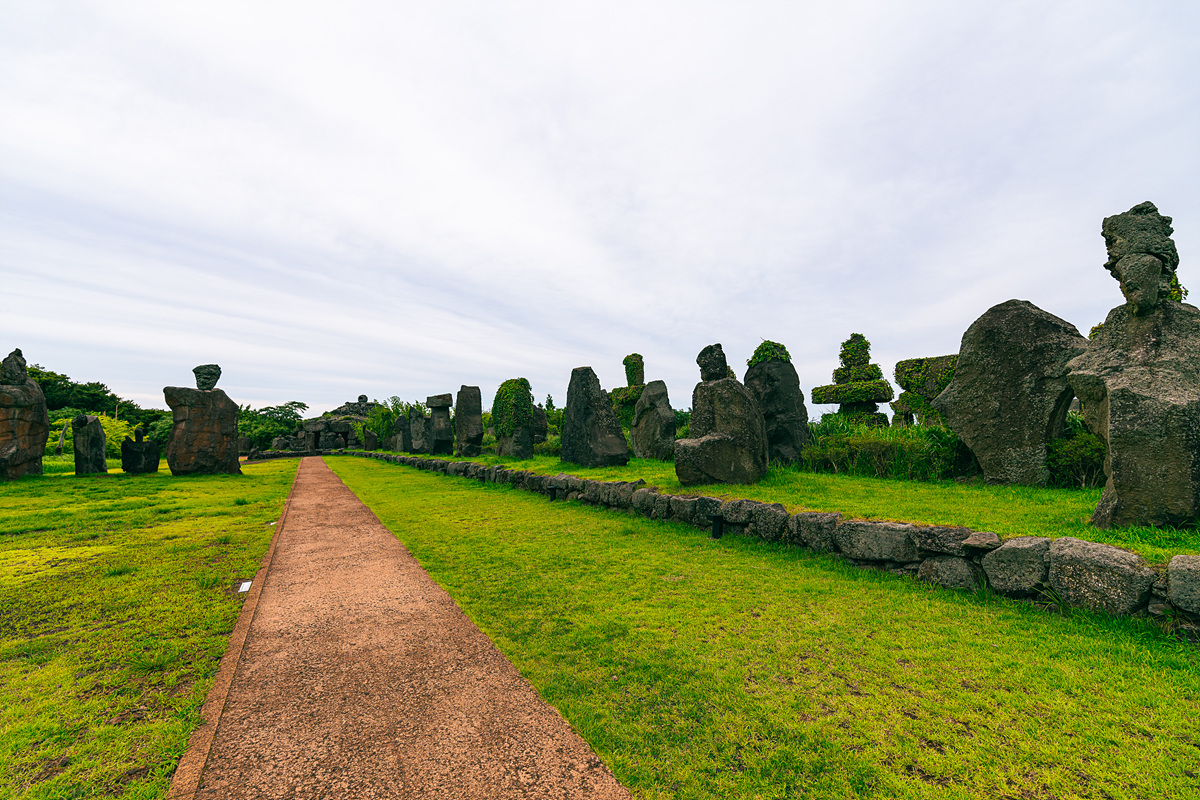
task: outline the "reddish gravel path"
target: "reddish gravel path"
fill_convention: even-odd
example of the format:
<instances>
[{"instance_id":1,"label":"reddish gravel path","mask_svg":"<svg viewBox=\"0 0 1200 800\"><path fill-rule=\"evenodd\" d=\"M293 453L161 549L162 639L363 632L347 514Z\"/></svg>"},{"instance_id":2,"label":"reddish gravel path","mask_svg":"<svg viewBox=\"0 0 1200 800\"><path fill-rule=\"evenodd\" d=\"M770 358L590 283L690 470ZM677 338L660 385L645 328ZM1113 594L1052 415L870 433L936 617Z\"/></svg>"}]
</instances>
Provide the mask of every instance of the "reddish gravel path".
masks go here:
<instances>
[{"instance_id":1,"label":"reddish gravel path","mask_svg":"<svg viewBox=\"0 0 1200 800\"><path fill-rule=\"evenodd\" d=\"M378 520L318 458L303 458L281 526L245 607L205 709L206 725L197 731L175 777L171 796L182 800L256 798L625 798L629 796L589 747L538 694Z\"/></svg>"}]
</instances>

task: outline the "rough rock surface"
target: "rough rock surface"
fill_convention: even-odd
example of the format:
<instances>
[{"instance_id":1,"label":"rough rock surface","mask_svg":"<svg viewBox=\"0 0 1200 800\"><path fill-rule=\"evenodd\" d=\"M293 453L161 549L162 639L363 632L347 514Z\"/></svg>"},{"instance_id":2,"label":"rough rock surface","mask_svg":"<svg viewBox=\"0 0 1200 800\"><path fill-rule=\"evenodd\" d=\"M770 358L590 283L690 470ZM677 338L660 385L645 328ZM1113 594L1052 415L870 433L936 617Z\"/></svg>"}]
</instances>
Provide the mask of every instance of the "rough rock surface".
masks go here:
<instances>
[{"instance_id":1,"label":"rough rock surface","mask_svg":"<svg viewBox=\"0 0 1200 800\"><path fill-rule=\"evenodd\" d=\"M748 369L745 378L745 385L755 400L764 418L770 460L788 463L799 459L802 449L809 442L808 415L797 372L791 362L775 359L756 363Z\"/></svg>"},{"instance_id":2,"label":"rough rock surface","mask_svg":"<svg viewBox=\"0 0 1200 800\"><path fill-rule=\"evenodd\" d=\"M144 430L140 426L135 431L136 441L126 436L121 445L122 471L131 474L144 474L158 472L160 465L160 447L156 442L144 439Z\"/></svg>"},{"instance_id":3,"label":"rough rock surface","mask_svg":"<svg viewBox=\"0 0 1200 800\"><path fill-rule=\"evenodd\" d=\"M1127 303L1112 310L1092 338L1086 352L1070 362L1070 383L1081 400L1088 428L1107 443L1106 486L1092 519L1097 527L1180 524L1200 518L1200 309L1166 298L1178 259L1170 234L1170 218L1160 216L1149 202L1104 221L1104 233L1109 253L1107 266L1120 281Z\"/></svg>"},{"instance_id":4,"label":"rough rock surface","mask_svg":"<svg viewBox=\"0 0 1200 800\"><path fill-rule=\"evenodd\" d=\"M674 452L676 421L674 412L670 405L666 383L658 379L646 385L635 407L633 423L629 432L634 456L648 459L669 460Z\"/></svg>"},{"instance_id":5,"label":"rough rock surface","mask_svg":"<svg viewBox=\"0 0 1200 800\"><path fill-rule=\"evenodd\" d=\"M426 406L431 409L430 442L430 453L435 454L452 454L454 449L454 435L450 412L453 399L449 393L427 397Z\"/></svg>"},{"instance_id":6,"label":"rough rock surface","mask_svg":"<svg viewBox=\"0 0 1200 800\"><path fill-rule=\"evenodd\" d=\"M749 391L733 377L699 383L694 390L690 432L692 437L675 442L675 465L677 476L682 484L689 485L704 483L755 483L765 475L768 464L766 430L761 412Z\"/></svg>"},{"instance_id":7,"label":"rough rock surface","mask_svg":"<svg viewBox=\"0 0 1200 800\"><path fill-rule=\"evenodd\" d=\"M905 523L877 522L857 520L842 522L835 530L834 535L838 550L851 559L873 561L912 562L917 560L918 554L912 539L912 535L915 526Z\"/></svg>"},{"instance_id":8,"label":"rough rock surface","mask_svg":"<svg viewBox=\"0 0 1200 800\"><path fill-rule=\"evenodd\" d=\"M457 452L460 456L472 457L480 454L484 431L482 423L481 391L479 387L462 385L457 394L454 420Z\"/></svg>"},{"instance_id":9,"label":"rough rock surface","mask_svg":"<svg viewBox=\"0 0 1200 800\"><path fill-rule=\"evenodd\" d=\"M45 397L37 382L28 377L25 361L20 350L15 348L0 364L0 480L10 480L27 474L42 475L42 459L49 434L49 421Z\"/></svg>"},{"instance_id":10,"label":"rough rock surface","mask_svg":"<svg viewBox=\"0 0 1200 800\"><path fill-rule=\"evenodd\" d=\"M1050 539L1045 537L1019 537L1007 541L981 559L981 564L993 589L997 592L1012 597L1034 597L1046 583L1048 574Z\"/></svg>"},{"instance_id":11,"label":"rough rock surface","mask_svg":"<svg viewBox=\"0 0 1200 800\"><path fill-rule=\"evenodd\" d=\"M80 414L71 420L75 471L76 475L107 473L106 454L106 436L102 425L97 416Z\"/></svg>"},{"instance_id":12,"label":"rough rock surface","mask_svg":"<svg viewBox=\"0 0 1200 800\"><path fill-rule=\"evenodd\" d=\"M953 555L960 557L971 557L982 551L994 549L1000 545L999 537L995 533L976 532L964 527L927 527L917 526L912 533L914 542L920 550L929 553Z\"/></svg>"},{"instance_id":13,"label":"rough rock surface","mask_svg":"<svg viewBox=\"0 0 1200 800\"><path fill-rule=\"evenodd\" d=\"M548 434L548 418L543 407L535 405L532 409L532 439L534 444L546 442Z\"/></svg>"},{"instance_id":14,"label":"rough rock surface","mask_svg":"<svg viewBox=\"0 0 1200 800\"><path fill-rule=\"evenodd\" d=\"M219 365L215 364L199 365L193 369L197 388L201 391L208 391L214 389L221 375L221 369Z\"/></svg>"},{"instance_id":15,"label":"rough rock surface","mask_svg":"<svg viewBox=\"0 0 1200 800\"><path fill-rule=\"evenodd\" d=\"M1185 612L1200 615L1200 556L1184 555L1175 555L1168 564L1168 597L1171 603Z\"/></svg>"},{"instance_id":16,"label":"rough rock surface","mask_svg":"<svg viewBox=\"0 0 1200 800\"><path fill-rule=\"evenodd\" d=\"M974 591L986 585L986 580L983 572L977 564L965 558L951 555L938 555L922 560L917 576L919 580L937 584L947 588Z\"/></svg>"},{"instance_id":17,"label":"rough rock surface","mask_svg":"<svg viewBox=\"0 0 1200 800\"><path fill-rule=\"evenodd\" d=\"M721 343L705 346L698 355L696 360L701 372L701 382L715 381L726 378L728 374L728 365Z\"/></svg>"},{"instance_id":18,"label":"rough rock surface","mask_svg":"<svg viewBox=\"0 0 1200 800\"><path fill-rule=\"evenodd\" d=\"M835 530L842 519L841 513L821 512L800 512L790 516L788 523L788 541L804 545L817 552L832 552L836 550Z\"/></svg>"},{"instance_id":19,"label":"rough rock surface","mask_svg":"<svg viewBox=\"0 0 1200 800\"><path fill-rule=\"evenodd\" d=\"M364 441L363 446L365 450L372 451L378 449L378 435L371 429L364 428Z\"/></svg>"},{"instance_id":20,"label":"rough rock surface","mask_svg":"<svg viewBox=\"0 0 1200 800\"><path fill-rule=\"evenodd\" d=\"M236 444L238 407L220 388L205 391L183 387L164 387L164 396L173 416L173 425L166 448L167 463L173 475L229 473L241 475Z\"/></svg>"},{"instance_id":21,"label":"rough rock surface","mask_svg":"<svg viewBox=\"0 0 1200 800\"><path fill-rule=\"evenodd\" d=\"M410 446L409 451L415 453L429 453L432 445L430 426L430 419L426 417L420 408L414 407L409 412Z\"/></svg>"},{"instance_id":22,"label":"rough rock surface","mask_svg":"<svg viewBox=\"0 0 1200 800\"><path fill-rule=\"evenodd\" d=\"M518 425L514 430L512 435L505 437L500 437L497 441L498 456L522 460L532 458L534 454L533 445L533 430L531 426L525 425Z\"/></svg>"},{"instance_id":23,"label":"rough rock surface","mask_svg":"<svg viewBox=\"0 0 1200 800\"><path fill-rule=\"evenodd\" d=\"M272 439L271 449L276 450L286 450L291 448L291 442L287 437L277 436Z\"/></svg>"},{"instance_id":24,"label":"rough rock surface","mask_svg":"<svg viewBox=\"0 0 1200 800\"><path fill-rule=\"evenodd\" d=\"M1113 546L1088 542L1070 537L1064 537L1051 542L1049 549L1050 562L1048 576L1049 585L1070 605L1121 615L1131 614L1145 604L1156 575L1140 556Z\"/></svg>"},{"instance_id":25,"label":"rough rock surface","mask_svg":"<svg viewBox=\"0 0 1200 800\"><path fill-rule=\"evenodd\" d=\"M624 465L629 461L629 453L621 427L609 398L592 369L586 366L574 368L571 375L561 430L561 459L566 462L593 467Z\"/></svg>"},{"instance_id":26,"label":"rough rock surface","mask_svg":"<svg viewBox=\"0 0 1200 800\"><path fill-rule=\"evenodd\" d=\"M1085 350L1089 342L1069 323L1023 300L1010 300L988 310L970 326L963 336L953 381L932 403L951 429L974 452L989 483L1041 485L1049 476L1045 465L1047 444L1062 435L1067 410L1074 394L1067 378L1067 363Z\"/></svg>"}]
</instances>

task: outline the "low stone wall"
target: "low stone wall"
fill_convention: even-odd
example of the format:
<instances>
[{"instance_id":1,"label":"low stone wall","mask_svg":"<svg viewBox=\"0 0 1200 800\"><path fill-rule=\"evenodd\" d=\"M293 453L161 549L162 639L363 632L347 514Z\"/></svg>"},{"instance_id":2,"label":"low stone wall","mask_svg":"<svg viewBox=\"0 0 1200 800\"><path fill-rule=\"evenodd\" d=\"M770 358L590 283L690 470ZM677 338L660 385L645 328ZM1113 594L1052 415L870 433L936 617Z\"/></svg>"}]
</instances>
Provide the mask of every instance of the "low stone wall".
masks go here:
<instances>
[{"instance_id":1,"label":"low stone wall","mask_svg":"<svg viewBox=\"0 0 1200 800\"><path fill-rule=\"evenodd\" d=\"M959 527L921 526L904 523L846 519L839 513L805 512L790 514L782 505L743 499L725 501L707 496L674 496L660 493L642 480L631 482L592 481L564 474L549 476L499 466L378 452L348 453L488 483L506 484L535 493L558 496L638 514L651 519L673 520L711 531L708 515L720 514L725 531L803 546L815 551L837 554L858 567L911 576L948 588L978 590L988 586L998 594L1016 598L1031 598L1120 615L1147 614L1181 619L1200 614L1200 556L1176 555L1161 574L1140 556L1117 547L1070 538L1017 537L1002 541L996 534ZM1184 621L1181 625L1194 639L1200 628Z\"/></svg>"}]
</instances>

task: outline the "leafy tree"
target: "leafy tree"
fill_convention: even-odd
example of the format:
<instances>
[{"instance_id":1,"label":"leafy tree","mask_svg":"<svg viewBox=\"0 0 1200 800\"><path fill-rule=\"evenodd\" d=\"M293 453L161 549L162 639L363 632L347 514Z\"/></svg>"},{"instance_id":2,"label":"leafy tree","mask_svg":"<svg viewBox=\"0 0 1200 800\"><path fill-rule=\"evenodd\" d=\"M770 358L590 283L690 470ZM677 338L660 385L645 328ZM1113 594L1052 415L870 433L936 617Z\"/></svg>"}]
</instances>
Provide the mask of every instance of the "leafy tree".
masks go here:
<instances>
[{"instance_id":1,"label":"leafy tree","mask_svg":"<svg viewBox=\"0 0 1200 800\"><path fill-rule=\"evenodd\" d=\"M281 405L264 407L256 411L249 406L239 406L238 425L239 435L249 437L253 446L260 449L267 449L275 437L290 434L299 426L302 420L302 412L308 409L307 404L297 401L290 401Z\"/></svg>"}]
</instances>

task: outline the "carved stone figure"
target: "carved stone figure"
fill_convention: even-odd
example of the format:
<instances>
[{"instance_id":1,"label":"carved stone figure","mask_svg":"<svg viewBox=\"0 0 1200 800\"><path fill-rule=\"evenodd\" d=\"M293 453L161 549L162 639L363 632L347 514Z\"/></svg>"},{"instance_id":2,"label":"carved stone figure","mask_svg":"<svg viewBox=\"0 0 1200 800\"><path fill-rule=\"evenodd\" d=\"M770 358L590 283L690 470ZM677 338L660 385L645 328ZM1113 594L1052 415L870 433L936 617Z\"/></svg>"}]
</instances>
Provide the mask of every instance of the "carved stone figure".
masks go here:
<instances>
[{"instance_id":1,"label":"carved stone figure","mask_svg":"<svg viewBox=\"0 0 1200 800\"><path fill-rule=\"evenodd\" d=\"M703 380L694 388L690 429L691 438L675 441L675 467L678 479L685 485L708 483L755 483L765 475L768 465L768 454L765 424L762 413L752 395L736 378L723 377L729 372L722 348L718 344L705 347L697 358L703 376L720 376L715 379Z\"/></svg>"},{"instance_id":2,"label":"carved stone figure","mask_svg":"<svg viewBox=\"0 0 1200 800\"><path fill-rule=\"evenodd\" d=\"M158 471L160 464L160 449L158 444L151 440L144 440L145 430L139 426L135 431L136 441L126 436L121 445L122 471L131 474L139 474L154 473Z\"/></svg>"},{"instance_id":3,"label":"carved stone figure","mask_svg":"<svg viewBox=\"0 0 1200 800\"><path fill-rule=\"evenodd\" d=\"M106 436L99 417L81 414L71 420L75 469L75 475L107 473L106 454Z\"/></svg>"},{"instance_id":4,"label":"carved stone figure","mask_svg":"<svg viewBox=\"0 0 1200 800\"><path fill-rule=\"evenodd\" d=\"M19 349L14 349L0 364L0 479L9 480L28 474L37 475L43 474L42 459L49 434L49 418L44 394L37 382L28 377L25 359Z\"/></svg>"},{"instance_id":5,"label":"carved stone figure","mask_svg":"<svg viewBox=\"0 0 1200 800\"><path fill-rule=\"evenodd\" d=\"M214 366L219 376L219 368L215 364L197 368L197 389L182 387L164 387L164 395L173 417L173 425L166 448L167 463L173 475L210 474L241 474L236 440L238 407L221 389L210 388L215 384L211 369L201 375L201 371Z\"/></svg>"},{"instance_id":6,"label":"carved stone figure","mask_svg":"<svg viewBox=\"0 0 1200 800\"><path fill-rule=\"evenodd\" d=\"M454 399L449 393L427 397L426 406L431 409L430 440L430 453L441 455L454 453L454 435L451 421L450 408Z\"/></svg>"},{"instance_id":7,"label":"carved stone figure","mask_svg":"<svg viewBox=\"0 0 1200 800\"><path fill-rule=\"evenodd\" d=\"M197 388L202 391L208 391L214 389L221 375L220 365L212 364L196 366L193 370L195 376Z\"/></svg>"},{"instance_id":8,"label":"carved stone figure","mask_svg":"<svg viewBox=\"0 0 1200 800\"><path fill-rule=\"evenodd\" d=\"M419 407L413 407L409 412L410 446L409 452L416 453L429 453L432 445L430 426L430 420Z\"/></svg>"},{"instance_id":9,"label":"carved stone figure","mask_svg":"<svg viewBox=\"0 0 1200 800\"><path fill-rule=\"evenodd\" d=\"M819 404L839 404L838 414L848 418L854 422L882 427L888 424L887 415L878 412L878 403L892 400L894 390L883 378L881 368L876 364L870 363L869 343L861 333L854 333L840 346L840 366L833 371L834 384L815 387L812 392L812 402Z\"/></svg>"},{"instance_id":10,"label":"carved stone figure","mask_svg":"<svg viewBox=\"0 0 1200 800\"><path fill-rule=\"evenodd\" d=\"M593 370L587 366L573 369L568 389L561 431L561 460L586 466L610 466L626 464L630 457L622 430L608 394L604 392Z\"/></svg>"}]
</instances>

